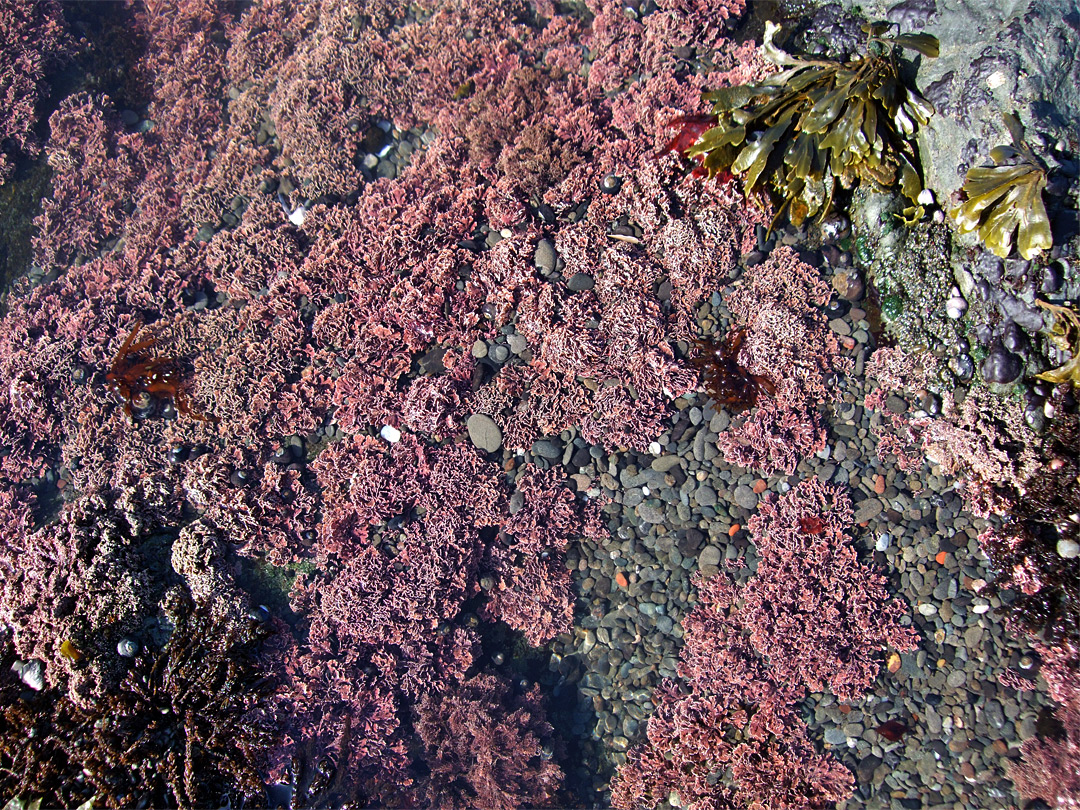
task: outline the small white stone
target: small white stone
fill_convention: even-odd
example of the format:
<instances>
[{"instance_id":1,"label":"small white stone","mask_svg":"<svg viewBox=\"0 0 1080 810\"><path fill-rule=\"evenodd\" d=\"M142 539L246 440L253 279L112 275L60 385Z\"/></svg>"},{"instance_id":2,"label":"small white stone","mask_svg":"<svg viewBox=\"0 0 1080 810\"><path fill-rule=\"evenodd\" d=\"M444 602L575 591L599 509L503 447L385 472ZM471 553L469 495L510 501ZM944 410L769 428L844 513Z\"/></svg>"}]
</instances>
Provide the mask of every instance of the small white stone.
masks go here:
<instances>
[{"instance_id":1,"label":"small white stone","mask_svg":"<svg viewBox=\"0 0 1080 810\"><path fill-rule=\"evenodd\" d=\"M1007 80L1005 74L999 70L991 74L987 79L987 86L993 90L1005 84Z\"/></svg>"},{"instance_id":2,"label":"small white stone","mask_svg":"<svg viewBox=\"0 0 1080 810\"><path fill-rule=\"evenodd\" d=\"M642 487L642 492L645 497L648 497L651 493L651 491L649 487L645 486Z\"/></svg>"},{"instance_id":3,"label":"small white stone","mask_svg":"<svg viewBox=\"0 0 1080 810\"><path fill-rule=\"evenodd\" d=\"M878 536L875 546L875 549L880 552L886 551L891 546L891 535L887 533L883 533Z\"/></svg>"},{"instance_id":4,"label":"small white stone","mask_svg":"<svg viewBox=\"0 0 1080 810\"><path fill-rule=\"evenodd\" d=\"M968 306L966 301L963 297L955 296L948 299L946 303L946 313L950 319L959 320L965 313Z\"/></svg>"},{"instance_id":5,"label":"small white stone","mask_svg":"<svg viewBox=\"0 0 1080 810\"><path fill-rule=\"evenodd\" d=\"M298 227L302 226L306 220L307 212L306 208L304 206L300 206L289 215L289 221L294 225Z\"/></svg>"},{"instance_id":6,"label":"small white stone","mask_svg":"<svg viewBox=\"0 0 1080 810\"><path fill-rule=\"evenodd\" d=\"M977 604L972 607L972 612L976 614L981 615L987 613L990 609L990 605L985 603L981 604Z\"/></svg>"},{"instance_id":7,"label":"small white stone","mask_svg":"<svg viewBox=\"0 0 1080 810\"><path fill-rule=\"evenodd\" d=\"M922 205L932 205L936 201L932 190L925 188L918 194L917 201Z\"/></svg>"},{"instance_id":8,"label":"small white stone","mask_svg":"<svg viewBox=\"0 0 1080 810\"><path fill-rule=\"evenodd\" d=\"M1067 538L1061 538L1056 545L1058 555L1064 559L1072 559L1080 556L1080 545L1074 540Z\"/></svg>"},{"instance_id":9,"label":"small white stone","mask_svg":"<svg viewBox=\"0 0 1080 810\"><path fill-rule=\"evenodd\" d=\"M509 239L513 234L512 230L508 228L504 228L500 230L500 236L504 239Z\"/></svg>"},{"instance_id":10,"label":"small white stone","mask_svg":"<svg viewBox=\"0 0 1080 810\"><path fill-rule=\"evenodd\" d=\"M380 431L380 436L389 443L397 443L401 438L401 431L390 425L384 425Z\"/></svg>"},{"instance_id":11,"label":"small white stone","mask_svg":"<svg viewBox=\"0 0 1080 810\"><path fill-rule=\"evenodd\" d=\"M932 219L936 224L940 224L944 223L945 219L944 212L939 209L935 209L932 214Z\"/></svg>"},{"instance_id":12,"label":"small white stone","mask_svg":"<svg viewBox=\"0 0 1080 810\"><path fill-rule=\"evenodd\" d=\"M918 606L918 610L921 615L928 617L937 613L937 608L935 605L928 603L923 603Z\"/></svg>"},{"instance_id":13,"label":"small white stone","mask_svg":"<svg viewBox=\"0 0 1080 810\"><path fill-rule=\"evenodd\" d=\"M656 441L652 441L648 446L649 453L655 456L660 456L663 450L662 446Z\"/></svg>"},{"instance_id":14,"label":"small white stone","mask_svg":"<svg viewBox=\"0 0 1080 810\"><path fill-rule=\"evenodd\" d=\"M12 669L29 688L35 691L42 691L44 687L44 670L41 662L36 660L25 662L17 662L12 665Z\"/></svg>"}]
</instances>

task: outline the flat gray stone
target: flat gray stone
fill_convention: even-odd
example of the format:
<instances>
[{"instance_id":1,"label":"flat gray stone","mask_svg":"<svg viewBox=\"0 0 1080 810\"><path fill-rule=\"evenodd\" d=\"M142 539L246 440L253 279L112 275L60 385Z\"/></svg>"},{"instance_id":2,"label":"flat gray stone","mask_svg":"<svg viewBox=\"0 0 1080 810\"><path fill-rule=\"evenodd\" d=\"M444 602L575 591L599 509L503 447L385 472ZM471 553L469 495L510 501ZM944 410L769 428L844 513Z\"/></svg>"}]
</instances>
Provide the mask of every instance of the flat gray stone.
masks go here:
<instances>
[{"instance_id":1,"label":"flat gray stone","mask_svg":"<svg viewBox=\"0 0 1080 810\"><path fill-rule=\"evenodd\" d=\"M557 261L557 254L553 245L549 239L541 239L538 243L534 255L534 265L539 269L549 272L555 271Z\"/></svg>"},{"instance_id":2,"label":"flat gray stone","mask_svg":"<svg viewBox=\"0 0 1080 810\"><path fill-rule=\"evenodd\" d=\"M855 523L860 523L868 521L878 516L884 509L883 505L879 499L875 498L868 498L857 505L854 514L854 518Z\"/></svg>"},{"instance_id":3,"label":"flat gray stone","mask_svg":"<svg viewBox=\"0 0 1080 810\"><path fill-rule=\"evenodd\" d=\"M485 414L472 414L467 421L467 428L470 440L477 448L486 452L494 452L500 449L502 445L502 431L493 419Z\"/></svg>"},{"instance_id":4,"label":"flat gray stone","mask_svg":"<svg viewBox=\"0 0 1080 810\"><path fill-rule=\"evenodd\" d=\"M710 545L705 547L700 553L698 557L698 564L699 568L712 567L717 567L722 559L721 551L718 547Z\"/></svg>"},{"instance_id":5,"label":"flat gray stone","mask_svg":"<svg viewBox=\"0 0 1080 810\"><path fill-rule=\"evenodd\" d=\"M651 463L651 469L658 472L665 473L682 463L681 456L673 455L666 455L655 458Z\"/></svg>"},{"instance_id":6,"label":"flat gray stone","mask_svg":"<svg viewBox=\"0 0 1080 810\"><path fill-rule=\"evenodd\" d=\"M735 502L741 507L747 510L751 510L755 509L758 503L758 496L749 486L743 485L738 485L733 494Z\"/></svg>"}]
</instances>

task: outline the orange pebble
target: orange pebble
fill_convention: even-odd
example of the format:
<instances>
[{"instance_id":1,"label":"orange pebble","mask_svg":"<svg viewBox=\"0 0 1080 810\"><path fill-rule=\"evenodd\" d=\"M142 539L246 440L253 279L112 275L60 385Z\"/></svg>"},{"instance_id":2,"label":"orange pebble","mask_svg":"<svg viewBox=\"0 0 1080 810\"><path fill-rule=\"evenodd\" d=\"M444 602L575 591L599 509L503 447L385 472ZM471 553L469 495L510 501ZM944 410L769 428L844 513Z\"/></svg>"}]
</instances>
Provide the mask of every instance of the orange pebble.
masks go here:
<instances>
[{"instance_id":1,"label":"orange pebble","mask_svg":"<svg viewBox=\"0 0 1080 810\"><path fill-rule=\"evenodd\" d=\"M891 673L897 672L901 666L901 659L899 655L894 652L889 657L887 664L888 671Z\"/></svg>"},{"instance_id":2,"label":"orange pebble","mask_svg":"<svg viewBox=\"0 0 1080 810\"><path fill-rule=\"evenodd\" d=\"M947 558L947 552L943 551L939 551L935 557L936 562L940 565L945 565Z\"/></svg>"},{"instance_id":3,"label":"orange pebble","mask_svg":"<svg viewBox=\"0 0 1080 810\"><path fill-rule=\"evenodd\" d=\"M729 537L734 537L741 529L741 525L735 522L728 530Z\"/></svg>"},{"instance_id":4,"label":"orange pebble","mask_svg":"<svg viewBox=\"0 0 1080 810\"><path fill-rule=\"evenodd\" d=\"M616 582L620 587L624 588L628 588L628 581L624 573L620 571L616 574L615 578Z\"/></svg>"},{"instance_id":5,"label":"orange pebble","mask_svg":"<svg viewBox=\"0 0 1080 810\"><path fill-rule=\"evenodd\" d=\"M753 487L753 492L756 494L760 494L765 491L767 487L767 483L763 479L759 479L754 482Z\"/></svg>"},{"instance_id":6,"label":"orange pebble","mask_svg":"<svg viewBox=\"0 0 1080 810\"><path fill-rule=\"evenodd\" d=\"M877 474L874 478L874 492L879 495L884 493L886 488L884 475Z\"/></svg>"}]
</instances>

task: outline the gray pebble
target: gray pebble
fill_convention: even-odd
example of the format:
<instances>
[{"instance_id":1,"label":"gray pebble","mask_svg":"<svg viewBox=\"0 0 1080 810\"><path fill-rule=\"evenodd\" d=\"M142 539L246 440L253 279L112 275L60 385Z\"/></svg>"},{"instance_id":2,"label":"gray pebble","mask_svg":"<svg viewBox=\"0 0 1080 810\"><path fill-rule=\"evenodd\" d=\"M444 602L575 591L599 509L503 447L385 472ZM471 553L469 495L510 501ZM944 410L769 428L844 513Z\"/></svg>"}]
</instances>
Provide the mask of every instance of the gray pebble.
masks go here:
<instances>
[{"instance_id":1,"label":"gray pebble","mask_svg":"<svg viewBox=\"0 0 1080 810\"><path fill-rule=\"evenodd\" d=\"M966 681L966 675L964 671L959 669L955 669L949 674L946 680L947 685L952 688L957 688L963 685Z\"/></svg>"},{"instance_id":2,"label":"gray pebble","mask_svg":"<svg viewBox=\"0 0 1080 810\"><path fill-rule=\"evenodd\" d=\"M580 292L589 290L593 288L595 282L592 276L586 273L579 272L571 276L567 283L567 288L573 292Z\"/></svg>"},{"instance_id":3,"label":"gray pebble","mask_svg":"<svg viewBox=\"0 0 1080 810\"><path fill-rule=\"evenodd\" d=\"M557 438L541 439L534 442L531 449L533 455L552 460L561 458L563 451L562 442Z\"/></svg>"},{"instance_id":4,"label":"gray pebble","mask_svg":"<svg viewBox=\"0 0 1080 810\"><path fill-rule=\"evenodd\" d=\"M682 460L680 456L672 454L655 458L651 463L651 469L661 473L665 473L682 464Z\"/></svg>"},{"instance_id":5,"label":"gray pebble","mask_svg":"<svg viewBox=\"0 0 1080 810\"><path fill-rule=\"evenodd\" d=\"M508 360L510 353L510 348L504 344L497 343L489 347L488 351L488 355L494 362L502 364Z\"/></svg>"},{"instance_id":6,"label":"gray pebble","mask_svg":"<svg viewBox=\"0 0 1080 810\"><path fill-rule=\"evenodd\" d=\"M696 490L694 496L699 506L714 506L717 502L717 494L712 487L705 485L701 485ZM752 490L750 495L753 495Z\"/></svg>"},{"instance_id":7,"label":"gray pebble","mask_svg":"<svg viewBox=\"0 0 1080 810\"><path fill-rule=\"evenodd\" d=\"M841 745L845 744L847 740L847 736L842 729L834 726L825 730L824 737L825 742L834 745Z\"/></svg>"},{"instance_id":8,"label":"gray pebble","mask_svg":"<svg viewBox=\"0 0 1080 810\"><path fill-rule=\"evenodd\" d=\"M700 553L698 557L698 564L699 568L712 567L717 567L722 559L722 553L718 547L711 545L705 547Z\"/></svg>"},{"instance_id":9,"label":"gray pebble","mask_svg":"<svg viewBox=\"0 0 1080 810\"><path fill-rule=\"evenodd\" d=\"M876 498L868 498L857 505L855 510L854 517L855 523L860 523L868 521L876 517L882 512L884 508L880 500Z\"/></svg>"},{"instance_id":10,"label":"gray pebble","mask_svg":"<svg viewBox=\"0 0 1080 810\"><path fill-rule=\"evenodd\" d=\"M515 333L507 336L507 342L511 351L516 355L519 355L528 349L528 343L525 337L519 334Z\"/></svg>"},{"instance_id":11,"label":"gray pebble","mask_svg":"<svg viewBox=\"0 0 1080 810\"><path fill-rule=\"evenodd\" d=\"M384 158L379 160L376 166L375 171L377 177L382 178L392 179L396 176L397 168L394 163Z\"/></svg>"},{"instance_id":12,"label":"gray pebble","mask_svg":"<svg viewBox=\"0 0 1080 810\"><path fill-rule=\"evenodd\" d=\"M467 421L467 428L470 440L477 448L486 452L494 452L500 449L502 445L502 431L491 417L485 414L472 414Z\"/></svg>"},{"instance_id":13,"label":"gray pebble","mask_svg":"<svg viewBox=\"0 0 1080 810\"><path fill-rule=\"evenodd\" d=\"M741 507L748 510L752 510L756 508L758 501L758 497L750 487L745 485L738 485L733 494L735 502Z\"/></svg>"},{"instance_id":14,"label":"gray pebble","mask_svg":"<svg viewBox=\"0 0 1080 810\"><path fill-rule=\"evenodd\" d=\"M557 262L557 255L553 244L547 239L541 239L538 243L534 255L534 266L541 270L549 273L555 270Z\"/></svg>"},{"instance_id":15,"label":"gray pebble","mask_svg":"<svg viewBox=\"0 0 1080 810\"><path fill-rule=\"evenodd\" d=\"M637 506L636 511L639 517L644 521L654 524L664 524L666 516L664 510L659 507L650 505L646 503L642 503Z\"/></svg>"}]
</instances>

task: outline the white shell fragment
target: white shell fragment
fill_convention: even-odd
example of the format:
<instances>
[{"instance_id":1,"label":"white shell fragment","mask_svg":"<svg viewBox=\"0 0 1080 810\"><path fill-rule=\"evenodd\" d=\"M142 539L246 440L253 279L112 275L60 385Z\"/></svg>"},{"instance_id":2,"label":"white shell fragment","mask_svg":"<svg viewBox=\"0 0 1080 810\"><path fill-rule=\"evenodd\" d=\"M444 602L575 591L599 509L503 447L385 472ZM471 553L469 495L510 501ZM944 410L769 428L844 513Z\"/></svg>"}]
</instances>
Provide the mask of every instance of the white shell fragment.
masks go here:
<instances>
[{"instance_id":1,"label":"white shell fragment","mask_svg":"<svg viewBox=\"0 0 1080 810\"><path fill-rule=\"evenodd\" d=\"M401 431L390 425L384 425L380 431L380 436L389 443L397 443L401 438Z\"/></svg>"}]
</instances>

